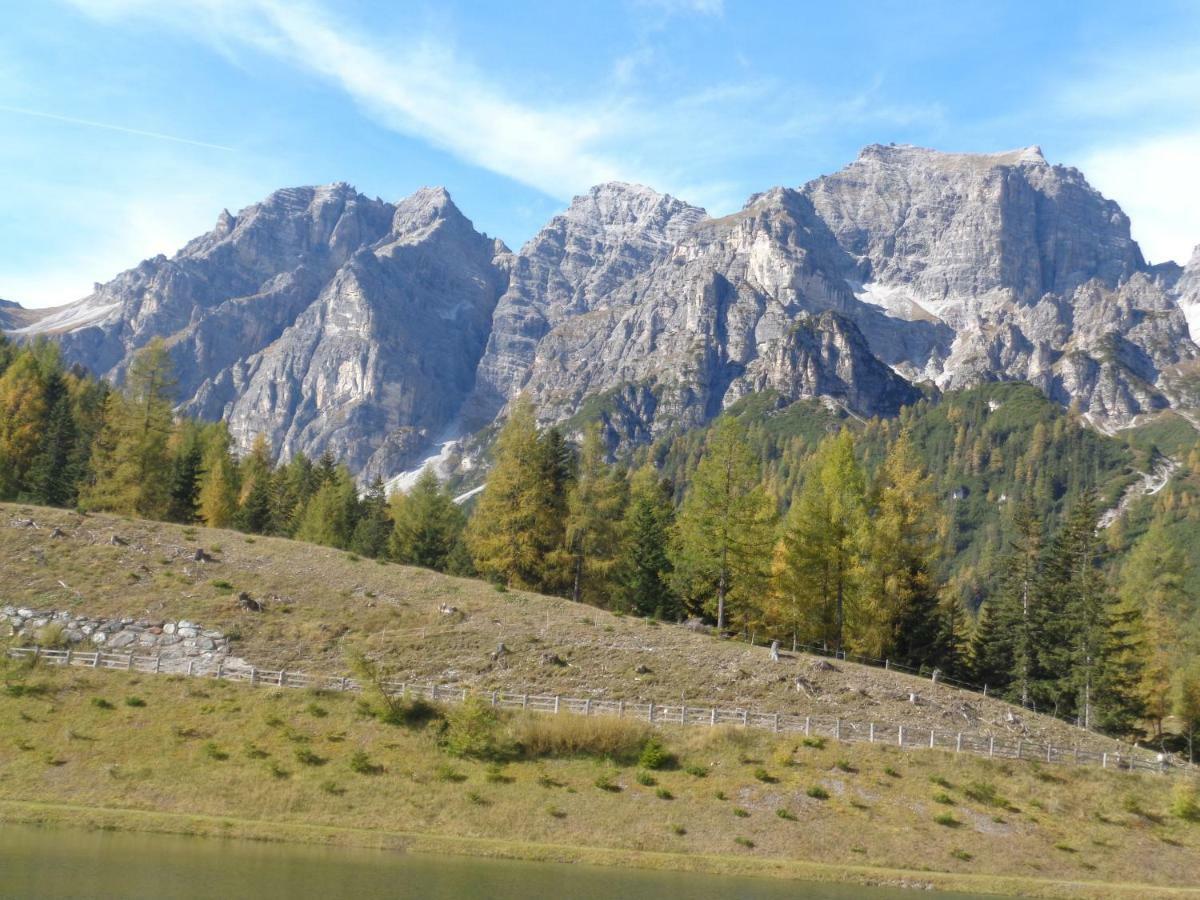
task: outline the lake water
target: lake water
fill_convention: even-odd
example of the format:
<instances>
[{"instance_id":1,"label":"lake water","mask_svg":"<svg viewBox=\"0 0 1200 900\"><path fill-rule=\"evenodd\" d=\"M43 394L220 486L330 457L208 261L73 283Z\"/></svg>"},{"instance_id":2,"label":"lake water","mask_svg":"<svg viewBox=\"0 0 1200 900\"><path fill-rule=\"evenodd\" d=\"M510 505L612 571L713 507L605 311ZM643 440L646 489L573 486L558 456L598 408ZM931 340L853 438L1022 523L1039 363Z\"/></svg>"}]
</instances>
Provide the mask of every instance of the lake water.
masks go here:
<instances>
[{"instance_id":1,"label":"lake water","mask_svg":"<svg viewBox=\"0 0 1200 900\"><path fill-rule=\"evenodd\" d=\"M761 879L658 872L574 865L501 861L163 835L96 832L0 825L0 897L27 900L78 898L85 900L186 900L250 898L257 900L339 900L523 900L546 897L556 900L671 900L678 897L688 900L773 900L786 897L795 900L910 900L918 896L947 900L971 896Z\"/></svg>"}]
</instances>

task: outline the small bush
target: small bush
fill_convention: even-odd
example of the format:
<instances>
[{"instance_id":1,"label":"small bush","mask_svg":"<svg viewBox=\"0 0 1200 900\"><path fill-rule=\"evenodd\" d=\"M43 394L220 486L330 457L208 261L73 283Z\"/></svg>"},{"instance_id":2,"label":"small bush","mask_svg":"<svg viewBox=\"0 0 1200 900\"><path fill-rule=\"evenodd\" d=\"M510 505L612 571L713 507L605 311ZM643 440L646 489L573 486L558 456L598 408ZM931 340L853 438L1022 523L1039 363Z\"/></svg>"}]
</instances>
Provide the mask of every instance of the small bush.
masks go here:
<instances>
[{"instance_id":1,"label":"small bush","mask_svg":"<svg viewBox=\"0 0 1200 900\"><path fill-rule=\"evenodd\" d=\"M277 715L271 714L264 720L264 724L268 727L275 728L282 726L284 724L284 720Z\"/></svg>"},{"instance_id":2,"label":"small bush","mask_svg":"<svg viewBox=\"0 0 1200 900\"><path fill-rule=\"evenodd\" d=\"M553 805L547 807L546 812L552 817L558 819L565 819L567 815L565 811L558 807Z\"/></svg>"},{"instance_id":3,"label":"small bush","mask_svg":"<svg viewBox=\"0 0 1200 900\"><path fill-rule=\"evenodd\" d=\"M57 757L52 751L47 751L43 758L46 765L53 767L60 767L65 765L67 761L61 757Z\"/></svg>"},{"instance_id":4,"label":"small bush","mask_svg":"<svg viewBox=\"0 0 1200 900\"><path fill-rule=\"evenodd\" d=\"M714 795L716 800L723 801L727 801L727 796L723 791L717 790Z\"/></svg>"},{"instance_id":5,"label":"small bush","mask_svg":"<svg viewBox=\"0 0 1200 900\"><path fill-rule=\"evenodd\" d=\"M674 799L673 795L666 787L658 787L655 792L657 799L670 800Z\"/></svg>"},{"instance_id":6,"label":"small bush","mask_svg":"<svg viewBox=\"0 0 1200 900\"><path fill-rule=\"evenodd\" d=\"M670 831L677 836L683 836L687 834L687 829L683 825L679 824L670 824Z\"/></svg>"},{"instance_id":7,"label":"small bush","mask_svg":"<svg viewBox=\"0 0 1200 900\"><path fill-rule=\"evenodd\" d=\"M900 773L894 768L890 766L884 768L884 773L888 776L894 778L898 778L902 777Z\"/></svg>"},{"instance_id":8,"label":"small bush","mask_svg":"<svg viewBox=\"0 0 1200 900\"><path fill-rule=\"evenodd\" d=\"M735 807L732 811L735 816L739 818L748 818L750 815L749 811L743 808L739 807Z\"/></svg>"},{"instance_id":9,"label":"small bush","mask_svg":"<svg viewBox=\"0 0 1200 900\"><path fill-rule=\"evenodd\" d=\"M612 793L619 793L622 789L620 785L613 782L608 775L602 774L596 778L594 783L597 788L604 791Z\"/></svg>"},{"instance_id":10,"label":"small bush","mask_svg":"<svg viewBox=\"0 0 1200 900\"><path fill-rule=\"evenodd\" d=\"M950 796L943 792L936 793L933 798L934 802L945 805L954 805L955 801Z\"/></svg>"},{"instance_id":11,"label":"small bush","mask_svg":"<svg viewBox=\"0 0 1200 900\"><path fill-rule=\"evenodd\" d=\"M749 849L753 849L755 846L754 842L741 836L734 838L734 842L740 846Z\"/></svg>"},{"instance_id":12,"label":"small bush","mask_svg":"<svg viewBox=\"0 0 1200 900\"><path fill-rule=\"evenodd\" d=\"M789 821L796 821L797 817L787 809L780 808L776 810L776 815L781 819Z\"/></svg>"},{"instance_id":13,"label":"small bush","mask_svg":"<svg viewBox=\"0 0 1200 900\"><path fill-rule=\"evenodd\" d=\"M497 718L495 710L478 698L474 697L451 709L446 716L447 727L443 739L445 750L452 755L461 757L488 758L496 757L500 750L497 732Z\"/></svg>"},{"instance_id":14,"label":"small bush","mask_svg":"<svg viewBox=\"0 0 1200 900\"><path fill-rule=\"evenodd\" d=\"M137 696L130 696L125 698L124 702L127 707L136 708L143 708L147 705L145 700Z\"/></svg>"},{"instance_id":15,"label":"small bush","mask_svg":"<svg viewBox=\"0 0 1200 900\"><path fill-rule=\"evenodd\" d=\"M708 770L702 766L694 764L685 767L684 770L687 774L697 778L703 778L707 776Z\"/></svg>"},{"instance_id":16,"label":"small bush","mask_svg":"<svg viewBox=\"0 0 1200 900\"><path fill-rule=\"evenodd\" d=\"M825 739L820 737L806 737L802 739L801 744L805 747L817 749L823 749L826 745Z\"/></svg>"},{"instance_id":17,"label":"small bush","mask_svg":"<svg viewBox=\"0 0 1200 900\"><path fill-rule=\"evenodd\" d=\"M1054 844L1054 848L1067 853L1073 854L1078 852L1077 849L1064 842L1059 842Z\"/></svg>"},{"instance_id":18,"label":"small bush","mask_svg":"<svg viewBox=\"0 0 1200 900\"><path fill-rule=\"evenodd\" d=\"M444 782L460 783L466 780L466 776L449 764L444 763L437 766L434 773L437 780Z\"/></svg>"},{"instance_id":19,"label":"small bush","mask_svg":"<svg viewBox=\"0 0 1200 900\"><path fill-rule=\"evenodd\" d=\"M962 789L964 794L968 799L983 805L1000 808L1008 808L1009 804L1005 798L1000 795L995 785L987 782L972 782Z\"/></svg>"},{"instance_id":20,"label":"small bush","mask_svg":"<svg viewBox=\"0 0 1200 900\"><path fill-rule=\"evenodd\" d=\"M843 772L852 774L857 772L857 769L851 765L849 761L845 759L840 759L835 762L835 767L839 770Z\"/></svg>"},{"instance_id":21,"label":"small bush","mask_svg":"<svg viewBox=\"0 0 1200 900\"><path fill-rule=\"evenodd\" d=\"M779 780L772 775L765 769L760 767L755 769L753 774L755 779L763 783L774 784Z\"/></svg>"},{"instance_id":22,"label":"small bush","mask_svg":"<svg viewBox=\"0 0 1200 900\"><path fill-rule=\"evenodd\" d=\"M827 790L820 786L811 786L806 791L806 795L811 798L819 800L828 800L830 795Z\"/></svg>"},{"instance_id":23,"label":"small bush","mask_svg":"<svg viewBox=\"0 0 1200 900\"><path fill-rule=\"evenodd\" d=\"M934 815L934 822L945 827L956 828L961 824L951 813L947 812Z\"/></svg>"},{"instance_id":24,"label":"small bush","mask_svg":"<svg viewBox=\"0 0 1200 900\"><path fill-rule=\"evenodd\" d=\"M361 749L355 751L351 756L349 762L349 766L352 771L358 774L367 775L377 775L382 773L384 767L372 763L367 753Z\"/></svg>"},{"instance_id":25,"label":"small bush","mask_svg":"<svg viewBox=\"0 0 1200 900\"><path fill-rule=\"evenodd\" d=\"M230 593L234 590L234 586L228 580L214 580L210 583L215 589L226 593Z\"/></svg>"},{"instance_id":26,"label":"small bush","mask_svg":"<svg viewBox=\"0 0 1200 900\"><path fill-rule=\"evenodd\" d=\"M315 718L324 718L328 716L328 711L323 707L315 703L311 703L306 707L306 711Z\"/></svg>"},{"instance_id":27,"label":"small bush","mask_svg":"<svg viewBox=\"0 0 1200 900\"><path fill-rule=\"evenodd\" d=\"M489 805L489 802L484 797L474 790L465 792L467 800L473 804L482 806Z\"/></svg>"},{"instance_id":28,"label":"small bush","mask_svg":"<svg viewBox=\"0 0 1200 900\"><path fill-rule=\"evenodd\" d=\"M220 748L216 743L209 741L202 746L202 751L207 758L217 761L224 761L229 758L229 754Z\"/></svg>"},{"instance_id":29,"label":"small bush","mask_svg":"<svg viewBox=\"0 0 1200 900\"><path fill-rule=\"evenodd\" d=\"M640 771L636 774L635 778L638 784L649 787L657 785L656 779L649 773L644 771Z\"/></svg>"},{"instance_id":30,"label":"small bush","mask_svg":"<svg viewBox=\"0 0 1200 900\"><path fill-rule=\"evenodd\" d=\"M675 763L675 757L669 753L657 738L653 737L646 741L639 758L639 764L645 769L658 770L668 768Z\"/></svg>"},{"instance_id":31,"label":"small bush","mask_svg":"<svg viewBox=\"0 0 1200 900\"><path fill-rule=\"evenodd\" d=\"M1188 822L1200 822L1200 789L1181 780L1173 790L1170 808L1171 815Z\"/></svg>"},{"instance_id":32,"label":"small bush","mask_svg":"<svg viewBox=\"0 0 1200 900\"><path fill-rule=\"evenodd\" d=\"M538 776L537 782L541 787L549 789L552 788L559 788L564 786L564 784L552 778L544 773L543 773Z\"/></svg>"},{"instance_id":33,"label":"small bush","mask_svg":"<svg viewBox=\"0 0 1200 900\"><path fill-rule=\"evenodd\" d=\"M346 794L346 789L340 786L335 781L327 780L320 785L320 789L325 793L335 796L340 796Z\"/></svg>"},{"instance_id":34,"label":"small bush","mask_svg":"<svg viewBox=\"0 0 1200 900\"><path fill-rule=\"evenodd\" d=\"M929 775L929 781L935 785L947 789L951 789L953 785L940 775Z\"/></svg>"},{"instance_id":35,"label":"small bush","mask_svg":"<svg viewBox=\"0 0 1200 900\"><path fill-rule=\"evenodd\" d=\"M113 703L104 698L96 697L91 699L91 704L98 709L107 710L112 710L115 708Z\"/></svg>"},{"instance_id":36,"label":"small bush","mask_svg":"<svg viewBox=\"0 0 1200 900\"><path fill-rule=\"evenodd\" d=\"M272 777L281 780L289 778L291 773L286 769L284 769L277 761L271 761L268 765L268 771Z\"/></svg>"},{"instance_id":37,"label":"small bush","mask_svg":"<svg viewBox=\"0 0 1200 900\"><path fill-rule=\"evenodd\" d=\"M266 758L271 754L251 743L248 743L245 748L245 755L251 759L264 759Z\"/></svg>"},{"instance_id":38,"label":"small bush","mask_svg":"<svg viewBox=\"0 0 1200 900\"><path fill-rule=\"evenodd\" d=\"M320 756L307 747L300 747L295 750L295 757L297 761L303 765L312 766L321 766L328 762L326 758Z\"/></svg>"},{"instance_id":39,"label":"small bush","mask_svg":"<svg viewBox=\"0 0 1200 900\"><path fill-rule=\"evenodd\" d=\"M510 784L515 780L513 777L506 775L498 764L492 764L488 766L485 775L485 779L488 783L495 784Z\"/></svg>"},{"instance_id":40,"label":"small bush","mask_svg":"<svg viewBox=\"0 0 1200 900\"><path fill-rule=\"evenodd\" d=\"M973 855L970 853L964 850L956 848L951 851L951 856L961 861L968 862L973 859Z\"/></svg>"}]
</instances>

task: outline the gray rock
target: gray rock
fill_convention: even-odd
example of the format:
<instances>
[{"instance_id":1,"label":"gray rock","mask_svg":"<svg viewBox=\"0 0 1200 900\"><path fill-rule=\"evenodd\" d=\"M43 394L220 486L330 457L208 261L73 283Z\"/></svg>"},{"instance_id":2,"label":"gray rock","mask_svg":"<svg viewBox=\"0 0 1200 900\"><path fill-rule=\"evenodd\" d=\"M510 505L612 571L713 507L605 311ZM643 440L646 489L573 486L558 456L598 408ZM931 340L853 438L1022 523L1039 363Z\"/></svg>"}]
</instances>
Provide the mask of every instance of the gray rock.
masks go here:
<instances>
[{"instance_id":1,"label":"gray rock","mask_svg":"<svg viewBox=\"0 0 1200 900\"><path fill-rule=\"evenodd\" d=\"M136 636L129 632L120 632L114 636L108 641L108 645L115 649L120 649L134 644L136 640Z\"/></svg>"}]
</instances>

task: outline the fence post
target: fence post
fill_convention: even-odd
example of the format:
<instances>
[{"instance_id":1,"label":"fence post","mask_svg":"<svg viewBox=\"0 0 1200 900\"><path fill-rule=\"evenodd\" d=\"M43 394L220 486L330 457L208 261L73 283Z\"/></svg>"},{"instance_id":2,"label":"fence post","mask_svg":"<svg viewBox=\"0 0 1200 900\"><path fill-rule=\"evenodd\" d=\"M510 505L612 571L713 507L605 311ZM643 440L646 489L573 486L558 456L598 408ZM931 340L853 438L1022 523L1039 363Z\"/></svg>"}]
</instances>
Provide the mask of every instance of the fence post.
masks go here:
<instances>
[{"instance_id":1,"label":"fence post","mask_svg":"<svg viewBox=\"0 0 1200 900\"><path fill-rule=\"evenodd\" d=\"M835 722L835 741L841 741L841 719L836 717Z\"/></svg>"},{"instance_id":2,"label":"fence post","mask_svg":"<svg viewBox=\"0 0 1200 900\"><path fill-rule=\"evenodd\" d=\"M779 714L775 712L773 720L773 732L778 734L779 728Z\"/></svg>"},{"instance_id":3,"label":"fence post","mask_svg":"<svg viewBox=\"0 0 1200 900\"><path fill-rule=\"evenodd\" d=\"M461 701L459 702L465 703L467 699L468 693L467 689L463 688L461 692Z\"/></svg>"},{"instance_id":4,"label":"fence post","mask_svg":"<svg viewBox=\"0 0 1200 900\"><path fill-rule=\"evenodd\" d=\"M223 659L218 664L216 672L216 676L217 680L221 680L223 677Z\"/></svg>"},{"instance_id":5,"label":"fence post","mask_svg":"<svg viewBox=\"0 0 1200 900\"><path fill-rule=\"evenodd\" d=\"M528 709L528 693L522 695L522 709Z\"/></svg>"},{"instance_id":6,"label":"fence post","mask_svg":"<svg viewBox=\"0 0 1200 900\"><path fill-rule=\"evenodd\" d=\"M930 736L929 745L930 749L935 749L935 732L932 728L930 731Z\"/></svg>"},{"instance_id":7,"label":"fence post","mask_svg":"<svg viewBox=\"0 0 1200 900\"><path fill-rule=\"evenodd\" d=\"M1102 768L1107 768L1107 764L1108 756L1107 751L1102 754Z\"/></svg>"},{"instance_id":8,"label":"fence post","mask_svg":"<svg viewBox=\"0 0 1200 900\"><path fill-rule=\"evenodd\" d=\"M962 747L962 734L963 733L959 732L956 737L956 753L961 753Z\"/></svg>"},{"instance_id":9,"label":"fence post","mask_svg":"<svg viewBox=\"0 0 1200 900\"><path fill-rule=\"evenodd\" d=\"M347 689L347 677L343 675L340 679L340 691L344 693Z\"/></svg>"},{"instance_id":10,"label":"fence post","mask_svg":"<svg viewBox=\"0 0 1200 900\"><path fill-rule=\"evenodd\" d=\"M127 670L133 670L133 658L134 658L132 653L129 653L127 660L127 667L126 665Z\"/></svg>"},{"instance_id":11,"label":"fence post","mask_svg":"<svg viewBox=\"0 0 1200 900\"><path fill-rule=\"evenodd\" d=\"M744 709L742 711L742 723L745 727L748 723L748 710Z\"/></svg>"},{"instance_id":12,"label":"fence post","mask_svg":"<svg viewBox=\"0 0 1200 900\"><path fill-rule=\"evenodd\" d=\"M193 675L194 659L188 659L186 673L189 677Z\"/></svg>"},{"instance_id":13,"label":"fence post","mask_svg":"<svg viewBox=\"0 0 1200 900\"><path fill-rule=\"evenodd\" d=\"M988 696L988 685L985 683L983 687L983 696L986 697Z\"/></svg>"},{"instance_id":14,"label":"fence post","mask_svg":"<svg viewBox=\"0 0 1200 900\"><path fill-rule=\"evenodd\" d=\"M874 743L875 722L871 722L869 725L869 743Z\"/></svg>"},{"instance_id":15,"label":"fence post","mask_svg":"<svg viewBox=\"0 0 1200 900\"><path fill-rule=\"evenodd\" d=\"M257 686L257 671L256 667L252 666L250 674L250 682L251 686Z\"/></svg>"},{"instance_id":16,"label":"fence post","mask_svg":"<svg viewBox=\"0 0 1200 900\"><path fill-rule=\"evenodd\" d=\"M889 670L890 668L890 659L885 659L885 670Z\"/></svg>"},{"instance_id":17,"label":"fence post","mask_svg":"<svg viewBox=\"0 0 1200 900\"><path fill-rule=\"evenodd\" d=\"M69 667L71 663L72 653L72 648L68 647L66 652L65 665Z\"/></svg>"},{"instance_id":18,"label":"fence post","mask_svg":"<svg viewBox=\"0 0 1200 900\"><path fill-rule=\"evenodd\" d=\"M684 703L681 708L681 725L686 726L687 722L687 710L686 703Z\"/></svg>"},{"instance_id":19,"label":"fence post","mask_svg":"<svg viewBox=\"0 0 1200 900\"><path fill-rule=\"evenodd\" d=\"M95 651L92 666L94 668L98 668L101 654L100 655L100 651Z\"/></svg>"},{"instance_id":20,"label":"fence post","mask_svg":"<svg viewBox=\"0 0 1200 900\"><path fill-rule=\"evenodd\" d=\"M286 680L286 675L284 670L280 670L278 678L278 686L281 687L285 686Z\"/></svg>"},{"instance_id":21,"label":"fence post","mask_svg":"<svg viewBox=\"0 0 1200 900\"><path fill-rule=\"evenodd\" d=\"M716 725L716 715L717 711L714 706L710 711L710 727Z\"/></svg>"},{"instance_id":22,"label":"fence post","mask_svg":"<svg viewBox=\"0 0 1200 900\"><path fill-rule=\"evenodd\" d=\"M903 747L904 745L904 726L899 724L898 729L898 746Z\"/></svg>"},{"instance_id":23,"label":"fence post","mask_svg":"<svg viewBox=\"0 0 1200 900\"><path fill-rule=\"evenodd\" d=\"M1053 762L1052 758L1053 746L1049 744L1047 746L1047 762Z\"/></svg>"},{"instance_id":24,"label":"fence post","mask_svg":"<svg viewBox=\"0 0 1200 900\"><path fill-rule=\"evenodd\" d=\"M624 710L624 701L618 701L618 718L623 718Z\"/></svg>"},{"instance_id":25,"label":"fence post","mask_svg":"<svg viewBox=\"0 0 1200 900\"><path fill-rule=\"evenodd\" d=\"M648 721L653 724L654 721L654 704L652 700L649 704L648 717Z\"/></svg>"},{"instance_id":26,"label":"fence post","mask_svg":"<svg viewBox=\"0 0 1200 900\"><path fill-rule=\"evenodd\" d=\"M161 671L161 654L157 654L155 658L155 674L159 674ZM69 663L69 655L68 657L68 665Z\"/></svg>"},{"instance_id":27,"label":"fence post","mask_svg":"<svg viewBox=\"0 0 1200 900\"><path fill-rule=\"evenodd\" d=\"M494 708L497 704L497 692L493 690L490 696L490 705Z\"/></svg>"},{"instance_id":28,"label":"fence post","mask_svg":"<svg viewBox=\"0 0 1200 900\"><path fill-rule=\"evenodd\" d=\"M805 736L810 736L811 726L811 717L807 716L806 715L804 729Z\"/></svg>"},{"instance_id":29,"label":"fence post","mask_svg":"<svg viewBox=\"0 0 1200 900\"><path fill-rule=\"evenodd\" d=\"M556 695L554 699L554 711L556 714L560 712L560 696Z\"/></svg>"},{"instance_id":30,"label":"fence post","mask_svg":"<svg viewBox=\"0 0 1200 900\"><path fill-rule=\"evenodd\" d=\"M994 736L989 738L989 750L988 752L989 758L994 757L994 748L995 740Z\"/></svg>"},{"instance_id":31,"label":"fence post","mask_svg":"<svg viewBox=\"0 0 1200 900\"><path fill-rule=\"evenodd\" d=\"M1022 759L1022 753L1023 741L1022 739L1018 739L1017 746L1017 759Z\"/></svg>"}]
</instances>

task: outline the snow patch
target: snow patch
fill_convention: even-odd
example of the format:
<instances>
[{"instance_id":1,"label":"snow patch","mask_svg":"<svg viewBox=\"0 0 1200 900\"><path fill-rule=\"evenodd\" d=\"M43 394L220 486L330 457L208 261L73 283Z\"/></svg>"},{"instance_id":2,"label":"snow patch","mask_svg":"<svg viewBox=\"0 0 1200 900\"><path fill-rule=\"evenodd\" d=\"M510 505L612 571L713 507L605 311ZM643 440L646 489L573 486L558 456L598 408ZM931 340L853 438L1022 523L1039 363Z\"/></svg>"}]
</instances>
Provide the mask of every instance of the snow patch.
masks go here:
<instances>
[{"instance_id":1,"label":"snow patch","mask_svg":"<svg viewBox=\"0 0 1200 900\"><path fill-rule=\"evenodd\" d=\"M910 287L905 285L890 285L877 282L867 282L860 284L851 284L852 291L858 300L882 309L891 317L908 321L940 318L938 304L923 300L919 302Z\"/></svg>"},{"instance_id":2,"label":"snow patch","mask_svg":"<svg viewBox=\"0 0 1200 900\"><path fill-rule=\"evenodd\" d=\"M1189 331L1189 335L1194 342L1200 343L1200 302L1195 303L1181 303L1180 306L1184 315Z\"/></svg>"},{"instance_id":3,"label":"snow patch","mask_svg":"<svg viewBox=\"0 0 1200 900\"><path fill-rule=\"evenodd\" d=\"M121 306L120 302L89 306L85 301L80 303L69 305L23 328L15 330L11 333L31 335L54 332L68 332L77 330L104 318Z\"/></svg>"}]
</instances>

